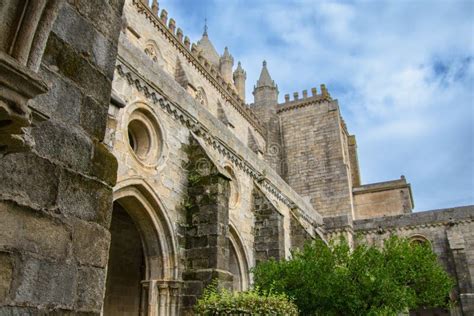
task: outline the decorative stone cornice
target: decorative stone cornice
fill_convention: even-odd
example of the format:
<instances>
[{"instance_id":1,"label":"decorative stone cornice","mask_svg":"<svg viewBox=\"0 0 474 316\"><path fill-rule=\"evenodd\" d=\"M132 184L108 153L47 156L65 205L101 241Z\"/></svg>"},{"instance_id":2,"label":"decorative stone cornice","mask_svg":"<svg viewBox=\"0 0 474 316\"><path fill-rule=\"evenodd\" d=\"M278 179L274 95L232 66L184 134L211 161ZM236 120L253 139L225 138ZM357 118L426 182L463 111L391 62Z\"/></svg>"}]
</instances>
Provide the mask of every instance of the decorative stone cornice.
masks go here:
<instances>
[{"instance_id":1,"label":"decorative stone cornice","mask_svg":"<svg viewBox=\"0 0 474 316\"><path fill-rule=\"evenodd\" d=\"M455 220L436 222L431 222L416 225L394 226L387 227L381 226L369 228L357 228L357 224L354 228L354 233L365 235L390 233L398 233L402 231L408 231L423 228L449 227L457 225L463 225L468 224L474 222L474 219L461 219L459 220Z\"/></svg>"},{"instance_id":2,"label":"decorative stone cornice","mask_svg":"<svg viewBox=\"0 0 474 316\"><path fill-rule=\"evenodd\" d=\"M133 3L136 7L138 12L144 15L146 19L150 21L156 29L162 33L166 38L186 59L190 63L210 82L226 101L227 101L254 127L262 137L266 137L263 129L256 115L248 108L231 83L226 82L217 69L199 53L200 52L195 45L189 47L189 42L183 41L183 34L178 32L176 34L173 30L173 26L166 26L165 19L160 18L145 4L140 0L133 0Z\"/></svg>"},{"instance_id":3,"label":"decorative stone cornice","mask_svg":"<svg viewBox=\"0 0 474 316\"><path fill-rule=\"evenodd\" d=\"M129 85L133 86L139 91L153 104L157 105L175 120L187 128L200 138L222 156L226 158L237 168L243 171L261 186L266 191L290 208L291 211L297 216L312 224L315 227L320 224L308 214L298 207L297 204L280 191L276 185L266 177L264 173L260 172L240 155L237 153L220 138L214 134L180 105L169 100L160 92L158 87L156 87L134 71L132 67L127 65L127 62L118 56L116 69L119 76L127 80Z\"/></svg>"}]
</instances>

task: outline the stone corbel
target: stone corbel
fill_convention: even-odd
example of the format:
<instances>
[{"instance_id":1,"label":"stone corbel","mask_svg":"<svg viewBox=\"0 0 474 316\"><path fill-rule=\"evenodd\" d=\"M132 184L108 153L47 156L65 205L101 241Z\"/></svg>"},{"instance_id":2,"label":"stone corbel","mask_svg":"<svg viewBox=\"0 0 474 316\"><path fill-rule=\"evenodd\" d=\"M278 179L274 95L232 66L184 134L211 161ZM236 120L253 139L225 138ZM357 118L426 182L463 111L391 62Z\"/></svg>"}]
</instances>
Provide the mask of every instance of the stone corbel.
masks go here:
<instances>
[{"instance_id":1,"label":"stone corbel","mask_svg":"<svg viewBox=\"0 0 474 316\"><path fill-rule=\"evenodd\" d=\"M16 152L21 151L33 145L27 134L22 129L31 125L31 110L27 105L28 101L38 95L46 92L47 88L46 83L40 79L38 75L27 68L19 64L12 58L8 55L0 51L0 155L9 152Z\"/></svg>"},{"instance_id":2,"label":"stone corbel","mask_svg":"<svg viewBox=\"0 0 474 316\"><path fill-rule=\"evenodd\" d=\"M33 120L37 118L42 119L46 117L39 112L28 106L28 101L38 95L47 92L48 88L46 84L37 74L51 29L63 0L46 0L26 1L12 0L0 14L0 20L9 21L1 31L6 40L2 42L3 46L0 46L0 155L12 152L22 151L31 147L33 143L24 129L31 125Z\"/></svg>"}]
</instances>

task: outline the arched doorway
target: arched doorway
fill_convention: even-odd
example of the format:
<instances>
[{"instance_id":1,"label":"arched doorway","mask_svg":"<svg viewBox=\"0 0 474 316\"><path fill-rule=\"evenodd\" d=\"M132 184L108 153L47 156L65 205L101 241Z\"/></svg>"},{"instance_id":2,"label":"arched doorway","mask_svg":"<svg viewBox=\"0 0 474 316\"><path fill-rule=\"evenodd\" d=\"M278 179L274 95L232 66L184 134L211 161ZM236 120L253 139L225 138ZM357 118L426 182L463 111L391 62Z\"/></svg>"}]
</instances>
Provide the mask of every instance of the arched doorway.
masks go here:
<instances>
[{"instance_id":1,"label":"arched doorway","mask_svg":"<svg viewBox=\"0 0 474 316\"><path fill-rule=\"evenodd\" d=\"M129 180L117 185L110 229L111 235L111 242L107 272L106 289L103 312L105 316L114 315L176 315L178 310L180 283L177 279L177 264L174 237L168 220L159 201L145 183Z\"/></svg>"},{"instance_id":2,"label":"arched doorway","mask_svg":"<svg viewBox=\"0 0 474 316\"><path fill-rule=\"evenodd\" d=\"M141 281L145 279L145 266L144 253L140 234L135 224L130 216L124 208L118 202L114 202L110 231L111 235L111 241L107 271L106 290L104 301L104 315L143 315L144 313L142 301L146 295L142 289Z\"/></svg>"}]
</instances>

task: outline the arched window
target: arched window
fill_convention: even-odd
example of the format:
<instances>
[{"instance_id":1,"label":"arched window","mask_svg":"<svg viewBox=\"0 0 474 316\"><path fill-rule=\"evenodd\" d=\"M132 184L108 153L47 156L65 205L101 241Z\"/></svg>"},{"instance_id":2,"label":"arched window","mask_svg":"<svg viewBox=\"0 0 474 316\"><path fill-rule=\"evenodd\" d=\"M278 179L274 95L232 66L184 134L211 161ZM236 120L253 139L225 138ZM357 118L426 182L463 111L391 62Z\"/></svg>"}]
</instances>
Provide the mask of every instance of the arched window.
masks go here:
<instances>
[{"instance_id":1,"label":"arched window","mask_svg":"<svg viewBox=\"0 0 474 316\"><path fill-rule=\"evenodd\" d=\"M242 241L234 225L230 224L229 227L229 269L233 276L233 291L244 291L248 289L250 283L249 276L249 270L247 257L244 248Z\"/></svg>"},{"instance_id":2,"label":"arched window","mask_svg":"<svg viewBox=\"0 0 474 316\"><path fill-rule=\"evenodd\" d=\"M154 41L148 41L145 46L144 53L149 56L154 62L159 63L159 60L163 60L160 50L159 51L158 47Z\"/></svg>"},{"instance_id":3,"label":"arched window","mask_svg":"<svg viewBox=\"0 0 474 316\"><path fill-rule=\"evenodd\" d=\"M417 235L414 235L409 238L410 242L410 244L425 245L432 247L431 246L431 242L424 236L419 234L415 234Z\"/></svg>"}]
</instances>

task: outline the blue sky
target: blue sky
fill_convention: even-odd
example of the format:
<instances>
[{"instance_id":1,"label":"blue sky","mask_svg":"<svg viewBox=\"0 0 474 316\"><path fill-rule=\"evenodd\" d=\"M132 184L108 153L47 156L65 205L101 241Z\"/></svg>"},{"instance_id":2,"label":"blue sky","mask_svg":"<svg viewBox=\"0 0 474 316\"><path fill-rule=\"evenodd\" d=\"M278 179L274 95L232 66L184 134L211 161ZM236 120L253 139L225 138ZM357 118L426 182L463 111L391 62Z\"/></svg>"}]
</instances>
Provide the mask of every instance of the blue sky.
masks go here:
<instances>
[{"instance_id":1,"label":"blue sky","mask_svg":"<svg viewBox=\"0 0 474 316\"><path fill-rule=\"evenodd\" d=\"M311 89L325 83L333 98L337 98L350 132L356 135L363 183L368 183L397 179L403 174L412 185L416 211L474 204L474 0L431 1L419 0L378 1L256 0L161 0L160 4L195 43L201 37L204 19L208 18L209 36L220 54L227 45L236 62L240 60L247 73L247 102L253 101L251 92L260 72L262 60L267 60L270 73L280 88L280 102L286 93Z\"/></svg>"}]
</instances>

